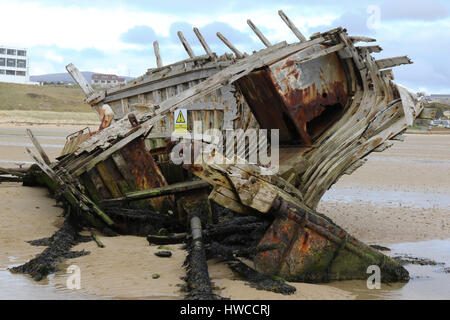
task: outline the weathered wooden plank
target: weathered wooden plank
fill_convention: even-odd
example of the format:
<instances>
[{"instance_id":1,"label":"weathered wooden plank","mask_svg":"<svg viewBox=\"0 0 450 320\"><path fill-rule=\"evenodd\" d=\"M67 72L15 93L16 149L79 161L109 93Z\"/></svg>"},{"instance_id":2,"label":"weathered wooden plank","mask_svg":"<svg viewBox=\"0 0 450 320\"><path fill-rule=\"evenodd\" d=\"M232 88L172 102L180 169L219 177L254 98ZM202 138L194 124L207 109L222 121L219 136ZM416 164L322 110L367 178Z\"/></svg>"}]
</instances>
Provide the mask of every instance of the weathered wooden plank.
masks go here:
<instances>
[{"instance_id":1,"label":"weathered wooden plank","mask_svg":"<svg viewBox=\"0 0 450 320\"><path fill-rule=\"evenodd\" d=\"M131 190L137 190L137 185L135 180L129 169L127 164L120 151L114 152L111 156L117 167L117 168L123 177L125 179Z\"/></svg>"},{"instance_id":2,"label":"weathered wooden plank","mask_svg":"<svg viewBox=\"0 0 450 320\"><path fill-rule=\"evenodd\" d=\"M254 24L249 18L247 21L247 23L257 36L263 43L266 47L270 47L271 45L270 41L265 37L262 33Z\"/></svg>"},{"instance_id":3,"label":"weathered wooden plank","mask_svg":"<svg viewBox=\"0 0 450 320\"><path fill-rule=\"evenodd\" d=\"M217 73L217 68L208 68L210 69L195 70L187 71L185 74L170 78L160 81L156 81L145 84L134 89L123 91L116 93L109 94L104 100L105 103L136 95L166 88L170 86L174 86L178 85L194 80L205 79Z\"/></svg>"},{"instance_id":4,"label":"weathered wooden plank","mask_svg":"<svg viewBox=\"0 0 450 320\"><path fill-rule=\"evenodd\" d=\"M99 193L94 184L86 172L85 173L79 176L79 178L81 182L86 189L89 196L95 203L99 203L102 199L102 198Z\"/></svg>"},{"instance_id":5,"label":"weathered wooden plank","mask_svg":"<svg viewBox=\"0 0 450 320\"><path fill-rule=\"evenodd\" d=\"M357 46L356 48L361 51L364 50L368 51L370 53L378 53L382 51L382 48L378 45L373 45L371 46Z\"/></svg>"},{"instance_id":6,"label":"weathered wooden plank","mask_svg":"<svg viewBox=\"0 0 450 320\"><path fill-rule=\"evenodd\" d=\"M195 55L186 39L181 31L178 31L177 34L184 47L190 58L194 58L195 56Z\"/></svg>"},{"instance_id":7,"label":"weathered wooden plank","mask_svg":"<svg viewBox=\"0 0 450 320\"><path fill-rule=\"evenodd\" d=\"M296 63L299 64L307 62L318 58L329 54L340 50L344 48L345 46L345 44L341 43L334 46L324 49L319 52L314 53L306 56L303 58L295 60Z\"/></svg>"},{"instance_id":8,"label":"weathered wooden plank","mask_svg":"<svg viewBox=\"0 0 450 320\"><path fill-rule=\"evenodd\" d=\"M99 194L101 199L108 199L112 198L112 196L109 190L106 186L98 171L98 170L94 167L89 170L85 172L88 178L91 180Z\"/></svg>"},{"instance_id":9,"label":"weathered wooden plank","mask_svg":"<svg viewBox=\"0 0 450 320\"><path fill-rule=\"evenodd\" d=\"M306 37L302 34L294 24L285 14L282 10L279 10L278 13L279 14L281 18L292 31L295 35L300 41L301 42L305 42L307 41Z\"/></svg>"},{"instance_id":10,"label":"weathered wooden plank","mask_svg":"<svg viewBox=\"0 0 450 320\"><path fill-rule=\"evenodd\" d=\"M199 28L194 27L193 30L195 34L199 40L207 55L211 57L213 56L213 54L210 48L207 43L198 29Z\"/></svg>"},{"instance_id":11,"label":"weathered wooden plank","mask_svg":"<svg viewBox=\"0 0 450 320\"><path fill-rule=\"evenodd\" d=\"M207 188L210 186L208 183L201 180L195 181L189 181L183 182L161 187L127 193L125 196L118 199L114 199L105 201L105 203L113 201L129 201L147 199L157 197L185 192L201 189Z\"/></svg>"},{"instance_id":12,"label":"weathered wooden plank","mask_svg":"<svg viewBox=\"0 0 450 320\"><path fill-rule=\"evenodd\" d=\"M75 81L81 88L87 97L89 97L95 93L95 91L92 87L87 81L79 70L78 70L72 63L68 65L67 64L66 69Z\"/></svg>"},{"instance_id":13,"label":"weathered wooden plank","mask_svg":"<svg viewBox=\"0 0 450 320\"><path fill-rule=\"evenodd\" d=\"M87 197L76 189L72 184L68 184L53 171L49 166L41 162L27 147L26 149L27 153L34 159L39 167L56 183L60 186L67 187L63 194L67 201L73 206L83 211L85 217L92 225L96 226L100 226L99 221L91 213L90 207L93 211L93 212L99 216L106 224L110 226L114 225L114 222L93 202Z\"/></svg>"},{"instance_id":14,"label":"weathered wooden plank","mask_svg":"<svg viewBox=\"0 0 450 320\"><path fill-rule=\"evenodd\" d=\"M406 56L399 56L397 57L396 57L381 59L375 61L379 69L382 69L389 68L405 64L412 64L413 62Z\"/></svg>"},{"instance_id":15,"label":"weathered wooden plank","mask_svg":"<svg viewBox=\"0 0 450 320\"><path fill-rule=\"evenodd\" d=\"M361 42L375 42L376 40L376 39L368 37L362 36L349 36L350 40L354 43Z\"/></svg>"},{"instance_id":16,"label":"weathered wooden plank","mask_svg":"<svg viewBox=\"0 0 450 320\"><path fill-rule=\"evenodd\" d=\"M33 144L37 150L41 157L44 162L48 165L52 164L49 158L38 141L35 137L30 129L26 129L26 131Z\"/></svg>"},{"instance_id":17,"label":"weathered wooden plank","mask_svg":"<svg viewBox=\"0 0 450 320\"><path fill-rule=\"evenodd\" d=\"M156 41L153 42L154 52L156 59L157 67L159 68L163 66L163 63L160 54L159 45L158 41L154 40Z\"/></svg>"},{"instance_id":18,"label":"weathered wooden plank","mask_svg":"<svg viewBox=\"0 0 450 320\"><path fill-rule=\"evenodd\" d=\"M84 172L94 167L98 163L106 159L111 155L125 146L129 143L149 130L147 127L142 127L137 130L121 140L112 146L101 153L89 162L80 168L73 173L77 176L81 175Z\"/></svg>"},{"instance_id":19,"label":"weathered wooden plank","mask_svg":"<svg viewBox=\"0 0 450 320\"><path fill-rule=\"evenodd\" d=\"M112 175L109 171L104 162L103 160L103 162L99 162L96 166L96 168L98 171L104 183L114 198L118 198L122 196L122 194L117 184Z\"/></svg>"},{"instance_id":20,"label":"weathered wooden plank","mask_svg":"<svg viewBox=\"0 0 450 320\"><path fill-rule=\"evenodd\" d=\"M236 58L240 59L244 57L242 53L235 47L234 46L231 42L219 32L216 33L216 34L223 43L229 48L231 49L236 56Z\"/></svg>"},{"instance_id":21,"label":"weathered wooden plank","mask_svg":"<svg viewBox=\"0 0 450 320\"><path fill-rule=\"evenodd\" d=\"M238 213L245 214L251 214L251 209L242 205L242 204L236 194L232 191L224 187L216 186L209 196L209 199L219 204L220 205L230 209Z\"/></svg>"}]
</instances>

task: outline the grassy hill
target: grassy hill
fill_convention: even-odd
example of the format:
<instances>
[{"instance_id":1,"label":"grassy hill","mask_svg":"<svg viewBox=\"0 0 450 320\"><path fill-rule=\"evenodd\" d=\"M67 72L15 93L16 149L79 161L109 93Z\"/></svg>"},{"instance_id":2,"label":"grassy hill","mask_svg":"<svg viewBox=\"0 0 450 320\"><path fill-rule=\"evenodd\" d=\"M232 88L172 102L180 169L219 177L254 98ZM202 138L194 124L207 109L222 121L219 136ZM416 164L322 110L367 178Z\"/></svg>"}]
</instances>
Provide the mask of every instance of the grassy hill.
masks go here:
<instances>
[{"instance_id":1,"label":"grassy hill","mask_svg":"<svg viewBox=\"0 0 450 320\"><path fill-rule=\"evenodd\" d=\"M28 85L5 83L0 83L0 110L17 110L40 111L69 112L93 112L90 106L84 102L85 97L81 89L77 86L48 85L42 86Z\"/></svg>"}]
</instances>

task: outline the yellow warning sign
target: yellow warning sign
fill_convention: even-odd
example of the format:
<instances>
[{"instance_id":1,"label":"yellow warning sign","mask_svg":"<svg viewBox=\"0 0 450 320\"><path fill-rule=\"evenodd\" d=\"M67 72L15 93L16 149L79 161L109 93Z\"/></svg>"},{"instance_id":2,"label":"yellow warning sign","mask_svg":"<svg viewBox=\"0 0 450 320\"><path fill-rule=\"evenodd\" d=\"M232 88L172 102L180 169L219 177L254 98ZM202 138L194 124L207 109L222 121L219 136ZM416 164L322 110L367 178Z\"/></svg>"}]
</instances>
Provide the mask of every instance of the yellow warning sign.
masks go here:
<instances>
[{"instance_id":1,"label":"yellow warning sign","mask_svg":"<svg viewBox=\"0 0 450 320\"><path fill-rule=\"evenodd\" d=\"M183 135L188 133L187 126L187 110L185 109L179 109L174 112L174 121L175 119L174 128L175 134L178 134Z\"/></svg>"},{"instance_id":2,"label":"yellow warning sign","mask_svg":"<svg viewBox=\"0 0 450 320\"><path fill-rule=\"evenodd\" d=\"M179 112L176 122L176 124L185 124L186 122L182 112Z\"/></svg>"}]
</instances>

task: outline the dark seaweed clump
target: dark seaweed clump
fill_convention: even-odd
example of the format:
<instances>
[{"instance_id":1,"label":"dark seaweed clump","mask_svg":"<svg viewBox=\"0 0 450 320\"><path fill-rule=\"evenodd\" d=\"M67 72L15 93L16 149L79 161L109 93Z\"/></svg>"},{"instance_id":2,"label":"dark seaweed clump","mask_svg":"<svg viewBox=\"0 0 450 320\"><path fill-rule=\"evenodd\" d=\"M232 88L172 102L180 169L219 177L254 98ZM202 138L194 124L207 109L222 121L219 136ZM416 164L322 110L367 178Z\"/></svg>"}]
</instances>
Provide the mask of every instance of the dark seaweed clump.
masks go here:
<instances>
[{"instance_id":1,"label":"dark seaweed clump","mask_svg":"<svg viewBox=\"0 0 450 320\"><path fill-rule=\"evenodd\" d=\"M61 228L53 234L50 238L46 238L30 241L28 242L32 245L37 246L48 246L44 251L28 262L18 267L11 268L10 271L14 273L19 273L28 274L32 276L34 280L39 281L41 280L49 274L58 271L58 265L65 260L82 256L87 255L91 252L83 251L70 251L72 247L82 242L91 241L91 237L80 236L78 233L80 229L73 219L69 215L66 219Z\"/></svg>"}]
</instances>

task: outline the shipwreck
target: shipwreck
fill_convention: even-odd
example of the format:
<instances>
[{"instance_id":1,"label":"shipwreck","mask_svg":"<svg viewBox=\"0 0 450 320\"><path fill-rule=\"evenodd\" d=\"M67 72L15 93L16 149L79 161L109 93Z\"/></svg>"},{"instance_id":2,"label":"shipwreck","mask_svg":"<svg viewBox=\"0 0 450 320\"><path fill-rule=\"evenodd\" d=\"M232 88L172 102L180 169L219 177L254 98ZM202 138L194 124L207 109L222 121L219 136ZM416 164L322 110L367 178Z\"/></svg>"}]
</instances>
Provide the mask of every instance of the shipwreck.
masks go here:
<instances>
[{"instance_id":1,"label":"shipwreck","mask_svg":"<svg viewBox=\"0 0 450 320\"><path fill-rule=\"evenodd\" d=\"M189 254L187 259L189 296L195 298L213 298L205 260L215 255L223 257L234 271L252 278L255 283L268 283L271 290L289 294L293 289L276 278L291 281L322 282L334 280L367 279L367 266L376 265L381 269L382 282L407 281L409 274L399 263L353 237L327 217L317 212L316 208L324 193L344 174L350 174L364 163L368 154L389 148L422 111L423 104L405 88L395 83L392 67L413 62L406 56L376 60L371 54L383 50L379 45L369 45L376 39L360 36L349 36L344 28L339 28L305 37L283 12L278 14L296 36L299 42L272 44L249 19L249 25L266 48L251 54L242 53L221 34L216 34L234 53L219 56L211 51L198 29L193 29L205 51L204 55L196 56L181 32L177 34L190 58L168 65L163 65L157 41L154 45L157 66L131 82L103 91L96 92L73 64L66 67L86 95L86 99L102 120L99 130L94 132L84 129L71 135L57 161L51 163L36 139L30 135L40 155L28 151L38 165L21 176L26 184L44 184L65 204L66 214L82 226L94 227L106 234L135 234L147 237L150 243L187 243ZM249 143L240 146L230 142L236 152L233 156L220 152L215 137L204 132L223 133L238 129L278 130L277 141L268 137L264 146L277 145L279 165L276 172L267 175L267 165L250 161L244 157L258 147ZM185 154L189 152L196 161L176 165L171 159L174 146L181 143ZM185 134L174 137L177 110L183 109L187 117ZM203 146L200 150L217 150L213 153L195 152L195 144ZM30 273L30 268L19 268L15 270ZM253 263L254 270L239 258Z\"/></svg>"}]
</instances>

